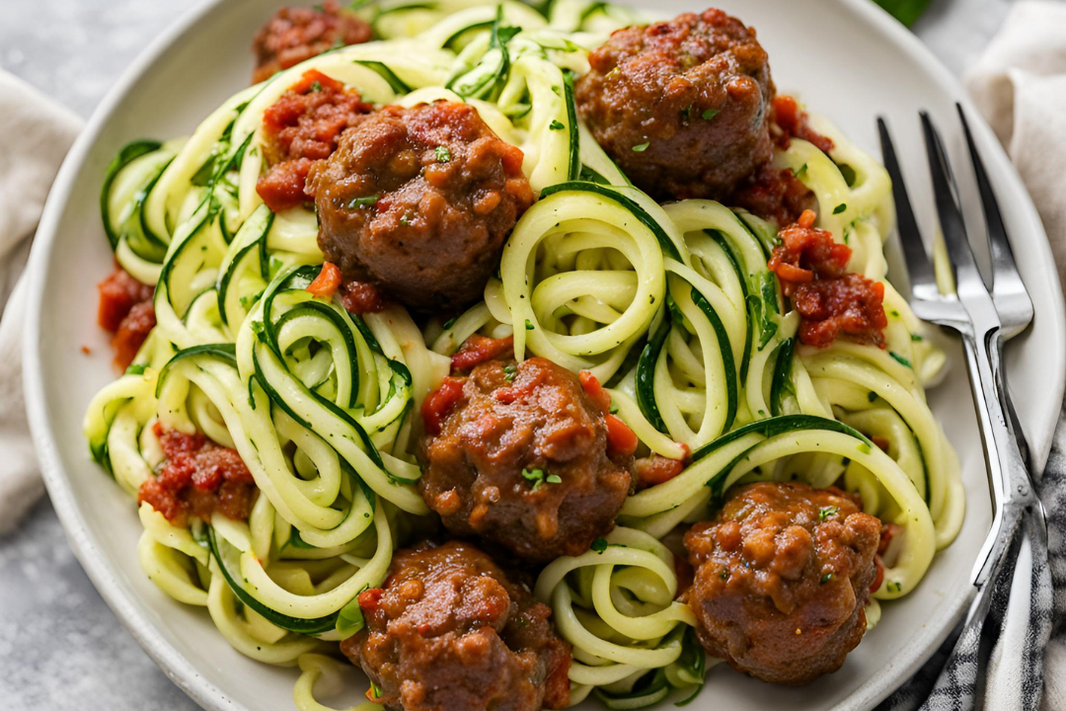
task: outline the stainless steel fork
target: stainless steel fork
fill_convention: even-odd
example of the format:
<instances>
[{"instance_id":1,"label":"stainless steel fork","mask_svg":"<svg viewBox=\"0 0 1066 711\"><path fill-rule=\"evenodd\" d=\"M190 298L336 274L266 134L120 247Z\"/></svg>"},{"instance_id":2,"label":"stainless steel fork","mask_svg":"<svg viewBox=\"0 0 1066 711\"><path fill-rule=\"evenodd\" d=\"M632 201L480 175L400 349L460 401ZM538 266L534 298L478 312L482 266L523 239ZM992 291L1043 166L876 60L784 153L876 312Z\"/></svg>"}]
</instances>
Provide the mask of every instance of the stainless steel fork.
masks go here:
<instances>
[{"instance_id":1,"label":"stainless steel fork","mask_svg":"<svg viewBox=\"0 0 1066 711\"><path fill-rule=\"evenodd\" d=\"M1047 536L1044 515L1029 474L1024 439L1013 410L1002 364L1002 343L1027 328L1033 317L1033 306L1017 270L999 208L962 110L958 107L979 187L993 265L988 283L978 269L964 222L958 191L941 137L927 113L920 114L939 221L955 277L955 293L940 293L910 202L891 138L883 119L877 119L885 163L892 180L902 247L910 281L909 293L903 292L918 317L959 332L963 344L984 448L993 507L993 523L973 570L972 580L978 593L970 608L968 623L980 623L990 603L991 581L1001 567L1013 535L1027 511L1036 520L1035 535Z\"/></svg>"}]
</instances>

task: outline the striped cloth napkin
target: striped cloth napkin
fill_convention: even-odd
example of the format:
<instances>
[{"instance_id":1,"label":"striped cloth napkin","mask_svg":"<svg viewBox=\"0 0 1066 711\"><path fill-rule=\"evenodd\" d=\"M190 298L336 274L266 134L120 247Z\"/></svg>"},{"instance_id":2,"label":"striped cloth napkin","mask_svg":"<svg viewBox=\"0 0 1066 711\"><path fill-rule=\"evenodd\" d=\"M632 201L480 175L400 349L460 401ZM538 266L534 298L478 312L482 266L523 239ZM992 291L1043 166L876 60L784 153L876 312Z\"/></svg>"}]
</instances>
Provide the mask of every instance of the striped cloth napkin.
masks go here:
<instances>
[{"instance_id":1,"label":"striped cloth napkin","mask_svg":"<svg viewBox=\"0 0 1066 711\"><path fill-rule=\"evenodd\" d=\"M1048 544L1046 550L1028 530L1029 520L1014 535L1010 564L995 581L991 610L982 627L959 638L956 633L910 682L880 706L878 711L967 711L983 698L983 708L998 711L1066 711L1066 420L1066 409L1060 415L1051 458L1037 484L1048 519ZM965 78L968 90L1010 155L1042 216L1062 279L1066 282L1066 23L1066 3L1026 1L1014 5L1003 28Z\"/></svg>"}]
</instances>

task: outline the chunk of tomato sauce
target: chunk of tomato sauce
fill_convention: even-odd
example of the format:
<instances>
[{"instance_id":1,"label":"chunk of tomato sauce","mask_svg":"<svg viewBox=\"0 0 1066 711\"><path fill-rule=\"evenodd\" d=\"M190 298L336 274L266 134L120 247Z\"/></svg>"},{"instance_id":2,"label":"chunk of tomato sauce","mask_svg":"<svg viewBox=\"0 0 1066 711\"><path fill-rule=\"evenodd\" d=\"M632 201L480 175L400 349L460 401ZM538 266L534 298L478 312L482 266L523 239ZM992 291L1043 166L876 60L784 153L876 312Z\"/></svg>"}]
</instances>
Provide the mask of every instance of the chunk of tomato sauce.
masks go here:
<instances>
[{"instance_id":1,"label":"chunk of tomato sauce","mask_svg":"<svg viewBox=\"0 0 1066 711\"><path fill-rule=\"evenodd\" d=\"M607 444L609 453L613 455L628 457L635 453L639 445L639 439L630 427L619 417L611 413L611 396L591 371L584 370L579 372L579 381L588 397L604 414L607 431Z\"/></svg>"},{"instance_id":2,"label":"chunk of tomato sauce","mask_svg":"<svg viewBox=\"0 0 1066 711\"><path fill-rule=\"evenodd\" d=\"M778 277L784 294L791 299L793 307L801 316L799 338L802 343L821 348L827 347L842 333L859 342L885 347L883 329L887 327L887 317L883 307L884 285L857 274L845 272L851 253L849 247L834 242L829 232L813 227L815 216L814 211L806 210L796 222L779 231L781 244L775 247L768 266Z\"/></svg>"},{"instance_id":3,"label":"chunk of tomato sauce","mask_svg":"<svg viewBox=\"0 0 1066 711\"><path fill-rule=\"evenodd\" d=\"M221 446L207 439L202 433L188 434L166 428L157 421L152 430L160 443L165 459L155 476L147 479L139 488L138 503L147 502L175 526L186 526L191 515L206 521L216 511L233 520L246 520L250 513L257 489L252 476L236 450Z\"/></svg>"},{"instance_id":4,"label":"chunk of tomato sauce","mask_svg":"<svg viewBox=\"0 0 1066 711\"><path fill-rule=\"evenodd\" d=\"M681 459L674 459L655 454L648 457L637 459L634 463L634 469L637 476L637 486L639 490L667 482L680 474L686 466L691 456L691 450L687 445L681 444L684 454Z\"/></svg>"},{"instance_id":5,"label":"chunk of tomato sauce","mask_svg":"<svg viewBox=\"0 0 1066 711\"><path fill-rule=\"evenodd\" d=\"M450 376L445 378L440 387L429 394L423 402L421 412L425 429L429 434L434 435L440 434L443 421L448 417L456 405L462 398L465 379Z\"/></svg>"},{"instance_id":6,"label":"chunk of tomato sauce","mask_svg":"<svg viewBox=\"0 0 1066 711\"><path fill-rule=\"evenodd\" d=\"M773 100L771 117L776 130L772 131L775 142L781 149L786 150L789 146L792 138L799 138L810 142L827 155L834 147L834 142L829 138L816 132L810 127L808 114L802 110L794 97L786 95L779 95Z\"/></svg>"},{"instance_id":7,"label":"chunk of tomato sauce","mask_svg":"<svg viewBox=\"0 0 1066 711\"><path fill-rule=\"evenodd\" d=\"M727 202L731 206L743 208L766 220L771 220L780 225L787 225L798 220L803 211L814 207L817 203L814 193L789 169L776 169L770 164L763 164L749 180L734 192Z\"/></svg>"},{"instance_id":8,"label":"chunk of tomato sauce","mask_svg":"<svg viewBox=\"0 0 1066 711\"><path fill-rule=\"evenodd\" d=\"M255 35L253 45L257 63L253 76L253 84L270 78L277 72L288 68L337 46L357 44L369 41L373 33L370 25L345 8L336 0L327 0L316 7L286 7L279 10Z\"/></svg>"},{"instance_id":9,"label":"chunk of tomato sauce","mask_svg":"<svg viewBox=\"0 0 1066 711\"><path fill-rule=\"evenodd\" d=\"M116 263L112 273L98 284L99 299L98 312L98 324L113 334L111 344L114 351L114 363L120 369L125 370L133 360L156 322L152 300L155 287L141 283Z\"/></svg>"},{"instance_id":10,"label":"chunk of tomato sauce","mask_svg":"<svg viewBox=\"0 0 1066 711\"><path fill-rule=\"evenodd\" d=\"M451 358L451 366L453 371L467 371L483 363L505 356L509 357L513 355L513 335L500 339L494 339L476 334L472 334Z\"/></svg>"},{"instance_id":11,"label":"chunk of tomato sauce","mask_svg":"<svg viewBox=\"0 0 1066 711\"><path fill-rule=\"evenodd\" d=\"M373 107L362 101L359 93L348 89L340 82L317 70L308 71L273 104L264 111L262 129L265 135L264 156L268 169L257 181L257 192L272 211L279 212L313 200L314 196L307 192L307 176L313 162L327 158L336 150L341 133L355 124L359 116L369 113Z\"/></svg>"}]
</instances>

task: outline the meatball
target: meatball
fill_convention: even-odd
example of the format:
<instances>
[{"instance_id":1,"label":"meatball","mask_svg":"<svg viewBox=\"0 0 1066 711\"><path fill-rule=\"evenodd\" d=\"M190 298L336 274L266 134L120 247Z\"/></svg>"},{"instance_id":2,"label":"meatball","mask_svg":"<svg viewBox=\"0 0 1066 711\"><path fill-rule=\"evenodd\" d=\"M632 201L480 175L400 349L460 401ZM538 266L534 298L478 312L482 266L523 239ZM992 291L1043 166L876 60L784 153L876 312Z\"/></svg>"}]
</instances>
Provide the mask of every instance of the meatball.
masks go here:
<instances>
[{"instance_id":1,"label":"meatball","mask_svg":"<svg viewBox=\"0 0 1066 711\"><path fill-rule=\"evenodd\" d=\"M697 634L708 654L726 659L734 668L768 682L795 685L806 684L822 674L837 670L862 638L866 628L865 605L876 576L875 556L880 540L881 523L877 518L861 513L851 497L836 488L814 489L802 483L756 483L736 489L714 520L694 525L683 541L696 574L688 598L697 618Z\"/></svg>"},{"instance_id":2,"label":"meatball","mask_svg":"<svg viewBox=\"0 0 1066 711\"><path fill-rule=\"evenodd\" d=\"M658 199L723 198L772 156L769 109L775 92L766 55L753 30L718 9L709 9L699 15L686 13L671 21L619 30L589 55L591 70L577 81L575 97L579 111L597 141L636 185Z\"/></svg>"},{"instance_id":3,"label":"meatball","mask_svg":"<svg viewBox=\"0 0 1066 711\"><path fill-rule=\"evenodd\" d=\"M341 136L339 148L329 159L311 168L309 185L316 196L320 225L319 244L328 260L338 265L348 277L377 284L390 299L417 309L440 311L460 307L479 298L487 281L498 266L504 242L517 221L535 198L522 170L522 150L499 139L468 104L443 101L406 108L391 105L363 118Z\"/></svg>"},{"instance_id":4,"label":"meatball","mask_svg":"<svg viewBox=\"0 0 1066 711\"><path fill-rule=\"evenodd\" d=\"M450 542L438 547L430 544L396 552L384 588L365 590L358 598L366 623L365 629L341 643L342 652L365 671L380 691L379 702L392 711L535 711L541 708L562 709L569 704L570 646L556 635L549 620L551 609L534 598L526 585L513 583L487 555L468 543Z\"/></svg>"},{"instance_id":5,"label":"meatball","mask_svg":"<svg viewBox=\"0 0 1066 711\"><path fill-rule=\"evenodd\" d=\"M256 33L253 43L253 50L256 56L256 67L253 73L253 83L258 83L271 77L277 72L288 68L337 46L364 43L371 39L372 27L352 13L342 10L338 0L327 0L315 8L282 8Z\"/></svg>"},{"instance_id":6,"label":"meatball","mask_svg":"<svg viewBox=\"0 0 1066 711\"><path fill-rule=\"evenodd\" d=\"M588 397L574 374L543 358L533 358L517 364L492 361L476 366L459 390L454 388L458 379L450 379L442 389L455 392L436 433L431 426L420 451L424 470L418 486L428 506L441 515L445 527L457 535L475 534L504 547L525 561L541 564L562 555L579 555L587 550L595 538L609 532L632 486L631 456L609 452L607 425L603 411Z\"/></svg>"}]
</instances>

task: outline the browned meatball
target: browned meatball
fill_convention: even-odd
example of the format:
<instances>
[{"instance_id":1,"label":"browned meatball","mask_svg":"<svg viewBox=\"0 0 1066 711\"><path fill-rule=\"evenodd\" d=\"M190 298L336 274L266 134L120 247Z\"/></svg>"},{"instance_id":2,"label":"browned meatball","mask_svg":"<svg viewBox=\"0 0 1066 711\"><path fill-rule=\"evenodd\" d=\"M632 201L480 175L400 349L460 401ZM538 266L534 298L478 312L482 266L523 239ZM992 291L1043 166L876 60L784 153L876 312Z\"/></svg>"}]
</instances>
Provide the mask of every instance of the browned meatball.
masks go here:
<instances>
[{"instance_id":1,"label":"browned meatball","mask_svg":"<svg viewBox=\"0 0 1066 711\"><path fill-rule=\"evenodd\" d=\"M392 711L536 711L541 708L562 709L569 704L570 646L556 635L550 623L551 608L535 600L527 586L513 583L487 555L468 543L452 542L436 547L430 544L396 552L384 587L362 592L358 599L367 623L363 631L341 643L341 650L355 664L360 665L381 691L380 702Z\"/></svg>"},{"instance_id":2,"label":"browned meatball","mask_svg":"<svg viewBox=\"0 0 1066 711\"><path fill-rule=\"evenodd\" d=\"M722 198L772 156L772 144L769 131L769 110L774 91L766 53L756 39L754 31L718 9L709 9L699 15L686 12L672 21L618 30L589 56L591 71L579 79L576 88L577 107L596 139L636 185L658 199Z\"/></svg>"},{"instance_id":3,"label":"browned meatball","mask_svg":"<svg viewBox=\"0 0 1066 711\"><path fill-rule=\"evenodd\" d=\"M462 385L436 431L435 422L427 421L429 430L422 447L423 474L418 485L428 506L439 514L448 530L460 535L476 534L505 547L527 562L546 562L562 555L578 555L587 550L595 538L609 532L631 486L629 454L609 453L604 412L588 398L576 376L544 358L533 358L516 365L495 361L476 366ZM449 379L444 388L457 387L456 379Z\"/></svg>"},{"instance_id":4,"label":"browned meatball","mask_svg":"<svg viewBox=\"0 0 1066 711\"><path fill-rule=\"evenodd\" d=\"M499 139L468 104L443 101L406 108L390 106L362 118L342 135L337 152L312 167L308 183L316 198L320 224L319 243L328 260L338 265L348 278L375 283L393 300L417 309L450 310L480 298L485 284L498 266L504 242L521 214L534 202L533 192L522 171L522 150Z\"/></svg>"},{"instance_id":5,"label":"browned meatball","mask_svg":"<svg viewBox=\"0 0 1066 711\"><path fill-rule=\"evenodd\" d=\"M349 45L367 42L372 36L371 26L350 12L342 10L338 0L327 0L315 8L287 7L280 10L256 33L253 44L257 64L253 76L253 83L264 81L279 71L286 69L339 45Z\"/></svg>"},{"instance_id":6,"label":"browned meatball","mask_svg":"<svg viewBox=\"0 0 1066 711\"><path fill-rule=\"evenodd\" d=\"M685 546L696 574L688 599L697 617L697 633L708 654L726 659L734 668L768 682L800 686L839 668L866 630L865 606L876 575L874 559L880 539L881 521L861 512L851 498L837 488L815 489L801 483L756 483L736 489L713 521L695 524L685 537Z\"/></svg>"}]
</instances>

